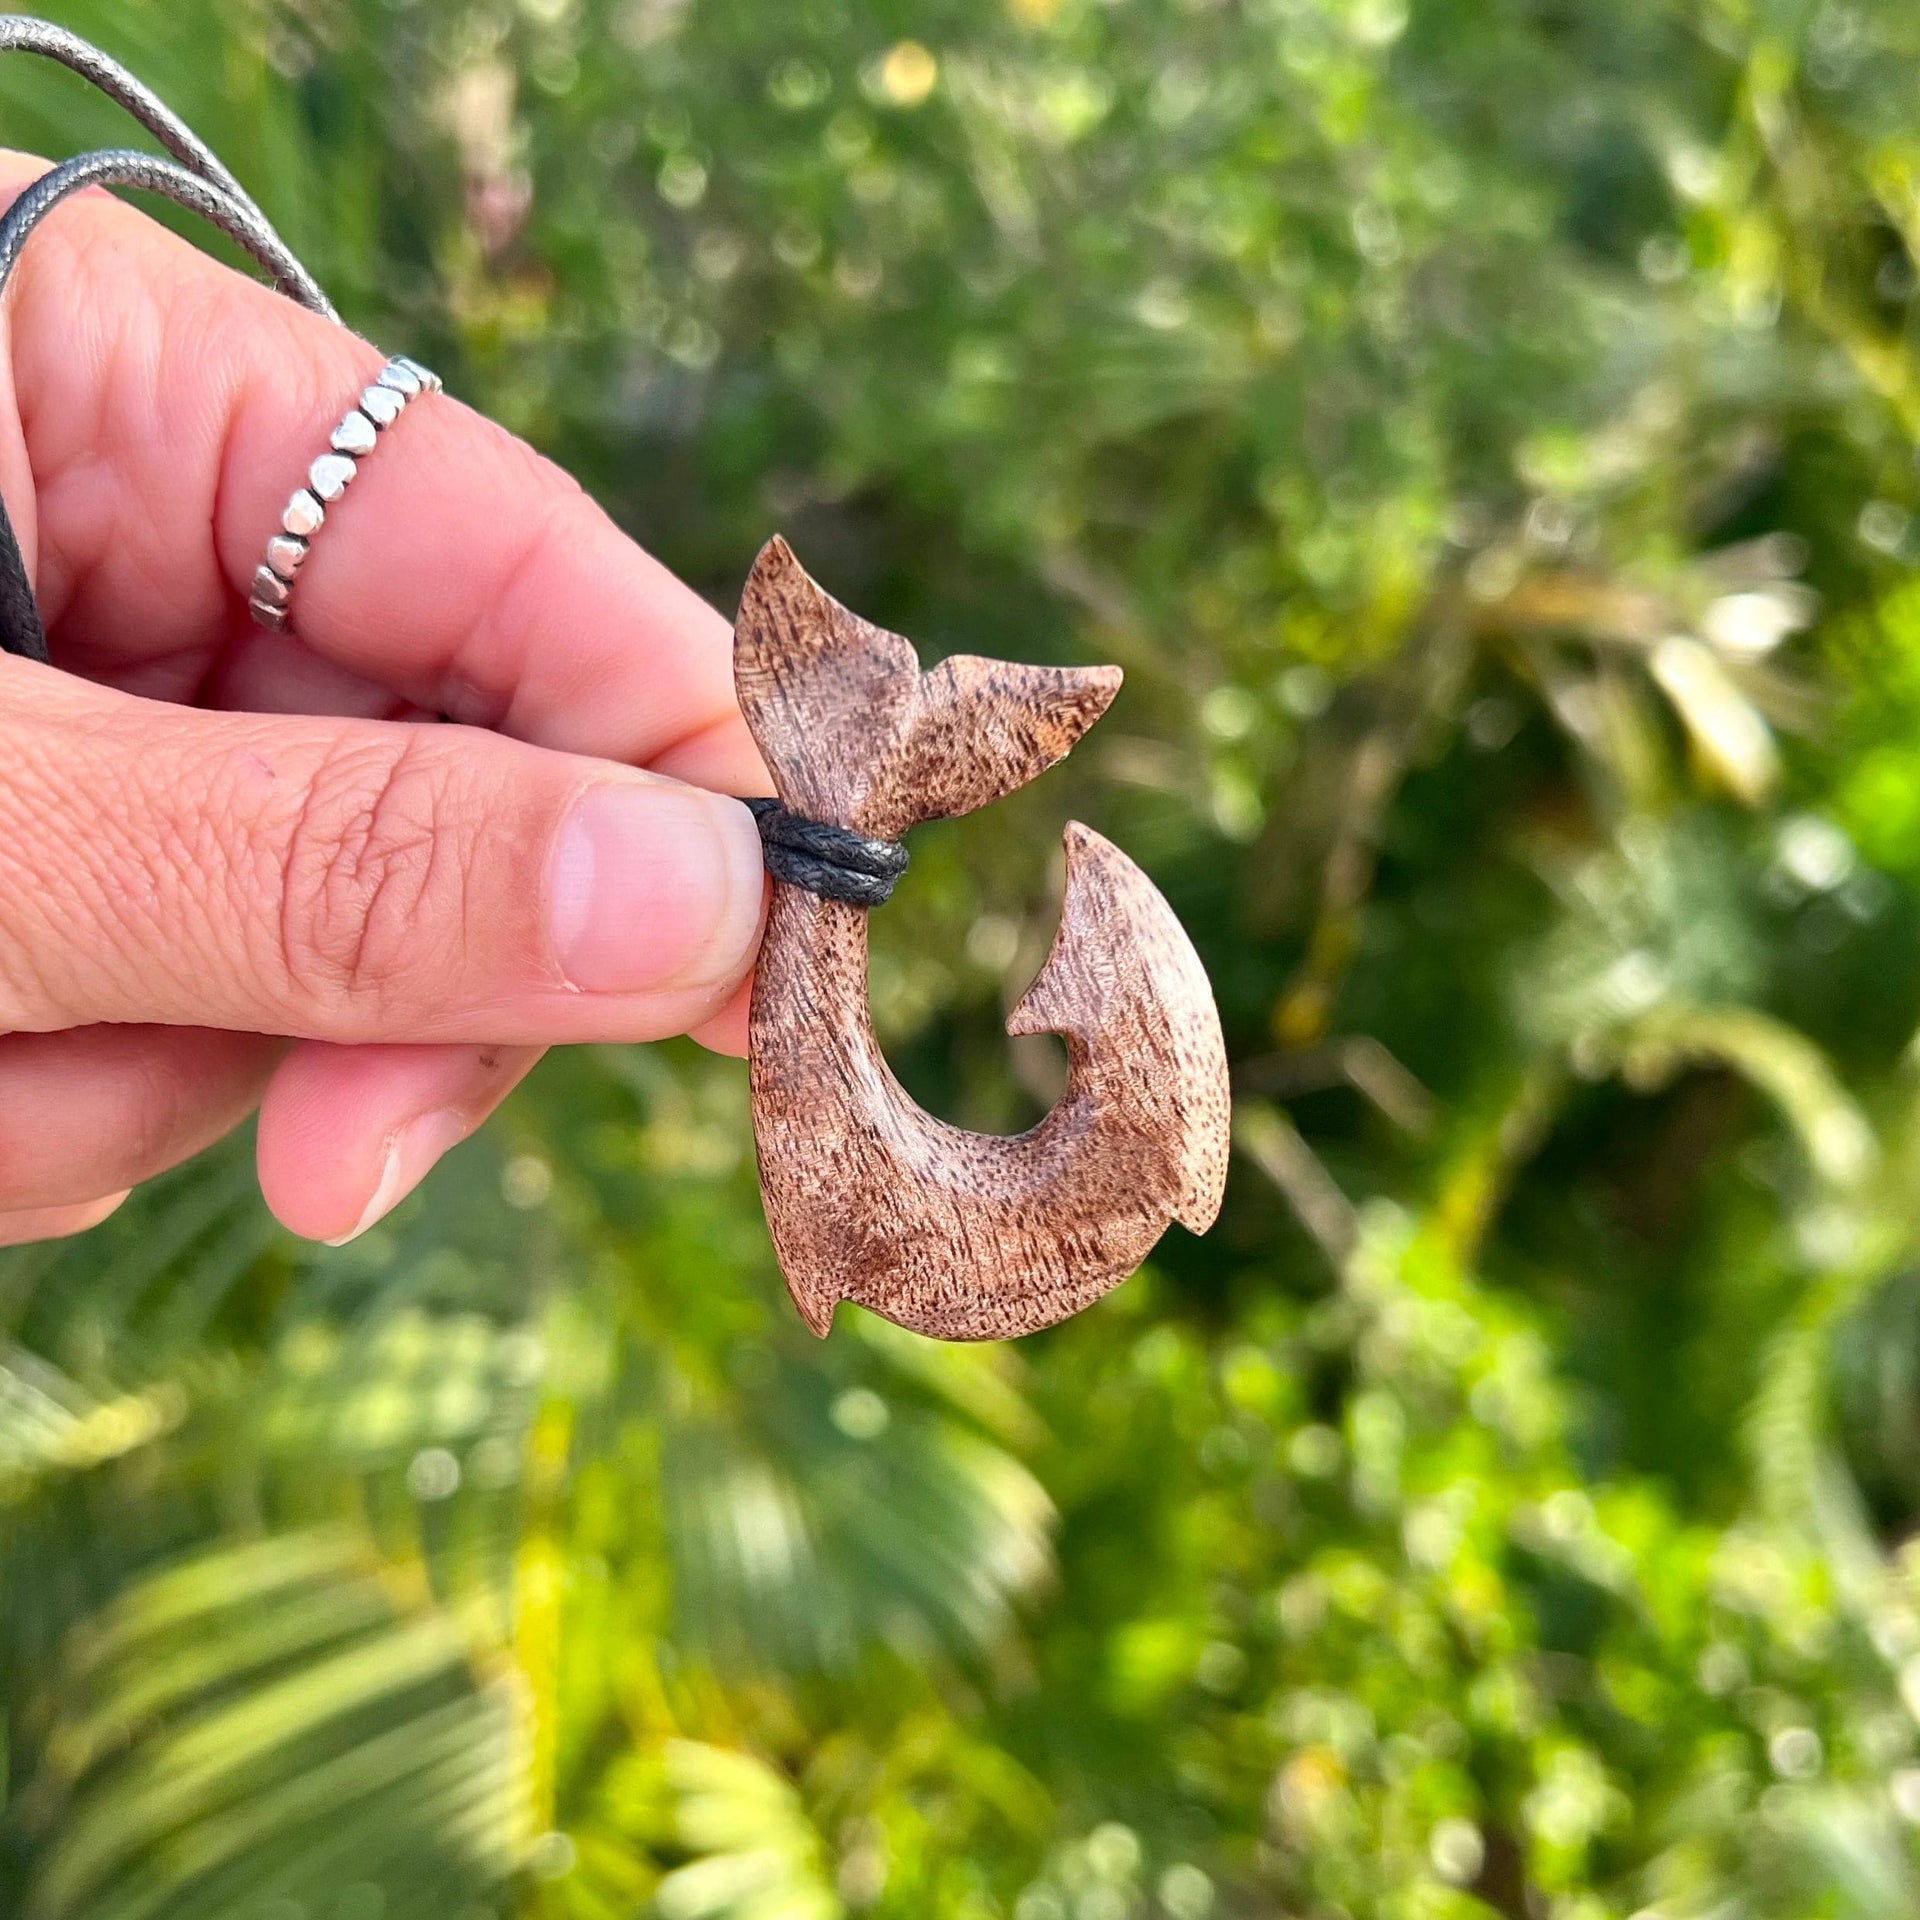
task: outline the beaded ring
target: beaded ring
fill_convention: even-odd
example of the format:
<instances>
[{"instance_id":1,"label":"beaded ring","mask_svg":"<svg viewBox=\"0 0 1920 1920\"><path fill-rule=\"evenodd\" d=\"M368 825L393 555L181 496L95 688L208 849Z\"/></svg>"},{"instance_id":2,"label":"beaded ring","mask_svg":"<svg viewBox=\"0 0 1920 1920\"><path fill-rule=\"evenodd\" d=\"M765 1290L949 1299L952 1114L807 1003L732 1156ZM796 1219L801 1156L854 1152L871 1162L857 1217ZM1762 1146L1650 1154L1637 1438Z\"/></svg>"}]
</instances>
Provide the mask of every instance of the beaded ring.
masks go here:
<instances>
[{"instance_id":1,"label":"beaded ring","mask_svg":"<svg viewBox=\"0 0 1920 1920\"><path fill-rule=\"evenodd\" d=\"M255 571L248 605L254 621L271 632L291 630L291 596L296 577L326 519L328 508L339 500L358 473L359 464L374 451L381 437L417 397L442 390L440 377L406 356L395 356L364 391L333 432L328 449L312 462L305 485L294 492L281 516L280 529L267 542L264 561Z\"/></svg>"}]
</instances>

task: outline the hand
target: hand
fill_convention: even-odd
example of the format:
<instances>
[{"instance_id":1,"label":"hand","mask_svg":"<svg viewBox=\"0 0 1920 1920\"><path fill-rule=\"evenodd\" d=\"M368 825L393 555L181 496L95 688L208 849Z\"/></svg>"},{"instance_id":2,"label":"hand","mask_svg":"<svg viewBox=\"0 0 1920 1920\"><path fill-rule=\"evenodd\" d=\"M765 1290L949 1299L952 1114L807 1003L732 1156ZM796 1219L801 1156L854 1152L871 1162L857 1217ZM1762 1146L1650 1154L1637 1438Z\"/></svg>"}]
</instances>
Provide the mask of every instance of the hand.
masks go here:
<instances>
[{"instance_id":1,"label":"hand","mask_svg":"<svg viewBox=\"0 0 1920 1920\"><path fill-rule=\"evenodd\" d=\"M92 195L56 211L23 254L8 298L0 359L0 483L37 586L57 668L0 656L0 1244L75 1232L106 1216L128 1188L199 1150L260 1104L259 1172L269 1205L294 1232L337 1240L370 1226L488 1114L549 1043L647 1040L687 1030L738 1052L764 894L757 834L747 809L715 794L770 790L732 696L728 626L530 449L444 395L415 404L388 433L315 542L295 593L297 640L253 627L244 600L267 535L335 423L384 363L379 350L216 263L122 203ZM0 199L11 199L46 163L0 154Z\"/></svg>"}]
</instances>

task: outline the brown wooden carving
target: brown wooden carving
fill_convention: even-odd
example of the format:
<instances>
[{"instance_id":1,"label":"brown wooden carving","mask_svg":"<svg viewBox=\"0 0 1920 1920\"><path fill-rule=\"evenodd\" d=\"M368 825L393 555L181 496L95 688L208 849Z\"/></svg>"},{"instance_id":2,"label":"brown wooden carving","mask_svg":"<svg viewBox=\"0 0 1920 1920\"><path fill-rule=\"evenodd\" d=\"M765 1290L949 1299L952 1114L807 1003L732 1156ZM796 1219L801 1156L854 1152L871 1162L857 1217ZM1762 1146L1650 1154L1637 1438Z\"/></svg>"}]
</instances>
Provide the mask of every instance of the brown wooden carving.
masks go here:
<instances>
[{"instance_id":1,"label":"brown wooden carving","mask_svg":"<svg viewBox=\"0 0 1920 1920\"><path fill-rule=\"evenodd\" d=\"M866 912L777 883L752 1000L750 1079L761 1182L775 1249L801 1316L820 1335L844 1297L920 1332L948 1339L998 1338L1037 1330L1083 1308L1133 1271L1173 1218L1200 1232L1216 1219L1225 1181L1230 1125L1226 1055L1208 980L1186 935L1152 882L1114 845L1078 823L1067 827L1064 915L1049 959L1007 1022L1010 1034L1059 1032L1069 1049L1068 1091L1039 1127L1015 1138L976 1135L927 1115L901 1089L875 1041L868 1012ZM760 555L746 588L734 636L738 698L786 806L794 813L891 840L917 822L967 812L1010 792L1062 758L1111 703L1122 679L1117 668L1057 669L954 656L923 675L909 642L859 619L818 588L777 538Z\"/></svg>"}]
</instances>

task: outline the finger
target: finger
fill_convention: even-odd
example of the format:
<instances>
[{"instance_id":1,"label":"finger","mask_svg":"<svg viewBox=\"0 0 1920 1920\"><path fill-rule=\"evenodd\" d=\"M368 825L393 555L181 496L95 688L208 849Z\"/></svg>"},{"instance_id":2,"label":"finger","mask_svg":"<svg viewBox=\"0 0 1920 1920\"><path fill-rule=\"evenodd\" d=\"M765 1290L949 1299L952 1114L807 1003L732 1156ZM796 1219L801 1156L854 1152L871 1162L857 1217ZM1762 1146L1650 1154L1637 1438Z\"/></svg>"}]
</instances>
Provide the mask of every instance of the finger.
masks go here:
<instances>
[{"instance_id":1,"label":"finger","mask_svg":"<svg viewBox=\"0 0 1920 1920\"><path fill-rule=\"evenodd\" d=\"M114 1213L129 1196L121 1191L78 1206L0 1215L0 1246L17 1246L69 1237L83 1233L100 1224Z\"/></svg>"},{"instance_id":2,"label":"finger","mask_svg":"<svg viewBox=\"0 0 1920 1920\"><path fill-rule=\"evenodd\" d=\"M420 1055L437 1056L443 1049L334 1046L311 1041L298 1046L276 1076L276 1114L301 1116L290 1138L284 1123L267 1127L258 1142L263 1188L285 1226L308 1237L338 1243L366 1230L416 1185L426 1165L384 1181L392 1190L381 1200L369 1181L385 1179L385 1161L377 1175L368 1171L369 1157L405 1133L412 1150L393 1157L396 1169L424 1143L427 1129L420 1123L433 1109L420 1092ZM227 647L206 687L207 703L230 710L387 718L431 719L373 681L326 661L291 634L269 632L248 622L246 631ZM442 1078L473 1058L474 1049L447 1049ZM467 1105L480 1115L492 1104L476 1095L443 1105ZM539 1054L529 1049L515 1056L530 1063ZM360 1223L342 1232L341 1221ZM289 1109L289 1089L299 1091ZM494 1059L508 1050L488 1049Z\"/></svg>"},{"instance_id":3,"label":"finger","mask_svg":"<svg viewBox=\"0 0 1920 1920\"><path fill-rule=\"evenodd\" d=\"M474 1132L539 1059L539 1050L498 1047L339 1047L310 1042L295 1049L281 1065L263 1099L258 1136L259 1179L269 1207L287 1228L309 1238L342 1244L371 1228L415 1188L446 1151Z\"/></svg>"},{"instance_id":4,"label":"finger","mask_svg":"<svg viewBox=\"0 0 1920 1920\"><path fill-rule=\"evenodd\" d=\"M748 1053L752 981L751 977L741 983L727 1003L707 1021L691 1029L691 1037L705 1047L717 1053L744 1058Z\"/></svg>"},{"instance_id":5,"label":"finger","mask_svg":"<svg viewBox=\"0 0 1920 1920\"><path fill-rule=\"evenodd\" d=\"M204 682L202 704L232 711L388 719L431 718L376 682L324 659L291 633L271 633L248 622L224 650L216 667Z\"/></svg>"},{"instance_id":6,"label":"finger","mask_svg":"<svg viewBox=\"0 0 1920 1920\"><path fill-rule=\"evenodd\" d=\"M16 506L24 539L37 540L39 588L63 659L151 695L189 698L213 666L283 507L344 412L383 364L374 347L207 258L133 209L100 196L62 206L23 255L10 304L10 372L37 494L37 516ZM564 474L506 433L446 396L424 396L391 426L315 540L294 599L297 632L314 653L425 708L567 750L645 764L686 749L721 783L764 792L764 775L734 703L727 622L625 536ZM0 155L0 192L17 192L45 163ZM0 459L11 505L18 476Z\"/></svg>"},{"instance_id":7,"label":"finger","mask_svg":"<svg viewBox=\"0 0 1920 1920\"><path fill-rule=\"evenodd\" d=\"M378 1222L415 1188L446 1151L469 1136L541 1056L538 1049L306 1044L298 1045L276 1073L262 1105L258 1149L261 1184L271 1210L292 1232L342 1245ZM692 1029L692 1038L715 1052L743 1058L747 1051L750 980L712 1018Z\"/></svg>"},{"instance_id":8,"label":"finger","mask_svg":"<svg viewBox=\"0 0 1920 1920\"><path fill-rule=\"evenodd\" d=\"M109 1020L207 1026L339 1041L473 1041L521 1045L663 1037L711 1018L743 978L758 941L765 889L758 831L744 806L689 787L457 727L201 713L133 699L9 658L0 666L0 965L0 1030L48 1030Z\"/></svg>"},{"instance_id":9,"label":"finger","mask_svg":"<svg viewBox=\"0 0 1920 1920\"><path fill-rule=\"evenodd\" d=\"M103 1193L124 1190L169 1169L227 1133L251 1111L279 1050L275 1043L250 1036L183 1028L95 1027L60 1033L13 1033L0 1038L0 1212L12 1214L87 1204Z\"/></svg>"}]
</instances>

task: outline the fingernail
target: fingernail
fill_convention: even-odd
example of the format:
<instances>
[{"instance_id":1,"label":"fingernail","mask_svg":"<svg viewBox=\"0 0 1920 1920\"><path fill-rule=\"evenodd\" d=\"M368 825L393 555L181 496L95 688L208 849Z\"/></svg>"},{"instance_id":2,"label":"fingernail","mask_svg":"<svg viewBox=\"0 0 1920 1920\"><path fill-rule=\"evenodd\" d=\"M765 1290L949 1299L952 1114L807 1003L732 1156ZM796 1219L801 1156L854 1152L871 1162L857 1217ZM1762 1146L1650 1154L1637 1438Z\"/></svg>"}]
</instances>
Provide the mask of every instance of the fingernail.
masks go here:
<instances>
[{"instance_id":1,"label":"fingernail","mask_svg":"<svg viewBox=\"0 0 1920 1920\"><path fill-rule=\"evenodd\" d=\"M353 1230L326 1243L338 1248L352 1242L380 1221L412 1191L446 1152L466 1138L473 1125L464 1114L453 1110L438 1110L410 1121L388 1139L377 1186Z\"/></svg>"},{"instance_id":2,"label":"fingernail","mask_svg":"<svg viewBox=\"0 0 1920 1920\"><path fill-rule=\"evenodd\" d=\"M689 789L633 783L601 785L582 795L560 831L549 882L549 921L556 959L567 979L583 992L618 993L721 984L744 973L759 922L762 891L761 847L752 817L740 803Z\"/></svg>"}]
</instances>

